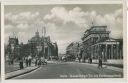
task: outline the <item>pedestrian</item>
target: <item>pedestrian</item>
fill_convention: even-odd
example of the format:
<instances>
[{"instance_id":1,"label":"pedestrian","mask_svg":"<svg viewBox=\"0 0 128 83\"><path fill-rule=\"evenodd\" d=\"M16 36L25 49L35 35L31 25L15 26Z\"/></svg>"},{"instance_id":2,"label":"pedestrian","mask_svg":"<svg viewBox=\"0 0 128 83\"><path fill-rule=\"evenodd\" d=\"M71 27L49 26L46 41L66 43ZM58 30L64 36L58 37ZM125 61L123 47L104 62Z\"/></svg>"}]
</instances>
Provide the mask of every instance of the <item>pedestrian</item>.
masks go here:
<instances>
[{"instance_id":1,"label":"pedestrian","mask_svg":"<svg viewBox=\"0 0 128 83\"><path fill-rule=\"evenodd\" d=\"M23 59L21 59L21 68L23 69L24 68L23 63Z\"/></svg>"},{"instance_id":2,"label":"pedestrian","mask_svg":"<svg viewBox=\"0 0 128 83\"><path fill-rule=\"evenodd\" d=\"M90 63L90 58L88 58L88 63Z\"/></svg>"},{"instance_id":3,"label":"pedestrian","mask_svg":"<svg viewBox=\"0 0 128 83\"><path fill-rule=\"evenodd\" d=\"M90 65L92 62L92 58L90 58Z\"/></svg>"},{"instance_id":4,"label":"pedestrian","mask_svg":"<svg viewBox=\"0 0 128 83\"><path fill-rule=\"evenodd\" d=\"M24 68L23 63L23 59L21 58L19 58L19 63L20 69L23 69Z\"/></svg>"},{"instance_id":5,"label":"pedestrian","mask_svg":"<svg viewBox=\"0 0 128 83\"><path fill-rule=\"evenodd\" d=\"M45 58L43 57L41 57L41 60L44 66L45 63Z\"/></svg>"},{"instance_id":6,"label":"pedestrian","mask_svg":"<svg viewBox=\"0 0 128 83\"><path fill-rule=\"evenodd\" d=\"M26 68L27 66L28 68L28 57L25 57Z\"/></svg>"},{"instance_id":7,"label":"pedestrian","mask_svg":"<svg viewBox=\"0 0 128 83\"><path fill-rule=\"evenodd\" d=\"M47 66L47 59L45 59L45 63Z\"/></svg>"},{"instance_id":8,"label":"pedestrian","mask_svg":"<svg viewBox=\"0 0 128 83\"><path fill-rule=\"evenodd\" d=\"M78 56L79 64L81 62L81 58L79 57Z\"/></svg>"},{"instance_id":9,"label":"pedestrian","mask_svg":"<svg viewBox=\"0 0 128 83\"><path fill-rule=\"evenodd\" d=\"M79 50L78 55L79 62L81 62L81 59L83 52L82 50Z\"/></svg>"},{"instance_id":10,"label":"pedestrian","mask_svg":"<svg viewBox=\"0 0 128 83\"><path fill-rule=\"evenodd\" d=\"M29 66L31 66L31 59L29 59Z\"/></svg>"},{"instance_id":11,"label":"pedestrian","mask_svg":"<svg viewBox=\"0 0 128 83\"><path fill-rule=\"evenodd\" d=\"M35 58L35 65L36 67L38 63L38 59L36 58Z\"/></svg>"},{"instance_id":12,"label":"pedestrian","mask_svg":"<svg viewBox=\"0 0 128 83\"><path fill-rule=\"evenodd\" d=\"M38 66L41 66L41 59L38 59Z\"/></svg>"},{"instance_id":13,"label":"pedestrian","mask_svg":"<svg viewBox=\"0 0 128 83\"><path fill-rule=\"evenodd\" d=\"M78 56L79 64L81 62L81 58L80 53L76 56Z\"/></svg>"},{"instance_id":14,"label":"pedestrian","mask_svg":"<svg viewBox=\"0 0 128 83\"><path fill-rule=\"evenodd\" d=\"M99 60L98 68L102 68L102 59L100 57Z\"/></svg>"},{"instance_id":15,"label":"pedestrian","mask_svg":"<svg viewBox=\"0 0 128 83\"><path fill-rule=\"evenodd\" d=\"M31 61L32 57L30 56L28 56L28 65L31 66Z\"/></svg>"}]
</instances>

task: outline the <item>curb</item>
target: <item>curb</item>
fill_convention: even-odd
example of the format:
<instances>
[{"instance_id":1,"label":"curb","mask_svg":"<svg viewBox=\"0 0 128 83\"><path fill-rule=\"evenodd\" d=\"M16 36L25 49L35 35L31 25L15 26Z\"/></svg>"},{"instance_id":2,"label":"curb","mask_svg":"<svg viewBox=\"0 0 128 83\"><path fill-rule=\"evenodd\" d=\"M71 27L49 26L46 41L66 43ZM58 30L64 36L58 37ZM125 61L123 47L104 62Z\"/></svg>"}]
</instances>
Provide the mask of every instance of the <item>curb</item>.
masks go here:
<instances>
[{"instance_id":1,"label":"curb","mask_svg":"<svg viewBox=\"0 0 128 83\"><path fill-rule=\"evenodd\" d=\"M20 70L20 68L17 69L6 73L5 74L13 72ZM23 67L26 68L28 67Z\"/></svg>"},{"instance_id":2,"label":"curb","mask_svg":"<svg viewBox=\"0 0 128 83\"><path fill-rule=\"evenodd\" d=\"M121 68L123 68L123 64L115 64L103 63L103 65L111 66ZM91 63L94 64L99 64L97 63Z\"/></svg>"},{"instance_id":3,"label":"curb","mask_svg":"<svg viewBox=\"0 0 128 83\"><path fill-rule=\"evenodd\" d=\"M123 68L123 64L118 64L106 63L102 63L102 65L110 66L120 68L124 69ZM96 62L92 62L91 64L99 64ZM90 64L91 63L85 62L81 62L80 63L84 63L82 64L86 63ZM76 62L78 63L80 62L78 62Z\"/></svg>"},{"instance_id":4,"label":"curb","mask_svg":"<svg viewBox=\"0 0 128 83\"><path fill-rule=\"evenodd\" d=\"M37 67L33 69L22 73L11 76L5 77L6 80L9 79L22 75L33 71L39 68L40 67Z\"/></svg>"},{"instance_id":5,"label":"curb","mask_svg":"<svg viewBox=\"0 0 128 83\"><path fill-rule=\"evenodd\" d=\"M111 66L119 68L123 68L123 64L118 64L106 63L102 63L102 65ZM97 64L99 64L97 62L93 62L90 64ZM88 63L89 64L91 63L85 62L80 62L83 63Z\"/></svg>"}]
</instances>

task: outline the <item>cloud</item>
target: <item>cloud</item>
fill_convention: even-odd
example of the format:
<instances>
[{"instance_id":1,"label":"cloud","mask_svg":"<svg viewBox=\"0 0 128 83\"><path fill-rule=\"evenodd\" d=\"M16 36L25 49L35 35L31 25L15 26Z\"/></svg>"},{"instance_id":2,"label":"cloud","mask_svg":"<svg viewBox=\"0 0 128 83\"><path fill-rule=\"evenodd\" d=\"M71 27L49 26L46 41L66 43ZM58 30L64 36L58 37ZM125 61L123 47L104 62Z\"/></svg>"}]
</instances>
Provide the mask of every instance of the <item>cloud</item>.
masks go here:
<instances>
[{"instance_id":1,"label":"cloud","mask_svg":"<svg viewBox=\"0 0 128 83\"><path fill-rule=\"evenodd\" d=\"M110 36L110 37L115 38L122 38L123 36L122 31L123 33L123 14L122 16L123 12L122 14L122 9L117 9L119 10L114 11L114 13L102 15L96 15L95 19L94 20L96 21L94 21L96 25L102 25L100 26L105 25L107 25L109 31L111 31Z\"/></svg>"},{"instance_id":2,"label":"cloud","mask_svg":"<svg viewBox=\"0 0 128 83\"><path fill-rule=\"evenodd\" d=\"M123 10L121 9L119 9L115 11L114 16L117 17L121 17L122 19Z\"/></svg>"},{"instance_id":3,"label":"cloud","mask_svg":"<svg viewBox=\"0 0 128 83\"><path fill-rule=\"evenodd\" d=\"M5 26L5 29L13 29L14 27L13 26L8 24L8 25Z\"/></svg>"},{"instance_id":4,"label":"cloud","mask_svg":"<svg viewBox=\"0 0 128 83\"><path fill-rule=\"evenodd\" d=\"M68 20L68 11L63 7L55 7L51 10L51 14L48 14L43 18L49 20L56 18L60 19L65 21Z\"/></svg>"},{"instance_id":5,"label":"cloud","mask_svg":"<svg viewBox=\"0 0 128 83\"><path fill-rule=\"evenodd\" d=\"M27 43L27 40L31 37L33 33L32 34L34 28L36 28L40 27L39 24L40 23L42 23L42 21L40 21L40 16L39 18L40 14L39 12L31 12L27 11L25 12L18 12L20 13L10 12L5 14L5 29L6 37L5 35L6 42L6 44L8 40L8 36L13 34L14 32L15 34L15 35L19 37L19 40L24 40L25 43ZM25 35L26 34L28 35Z\"/></svg>"},{"instance_id":6,"label":"cloud","mask_svg":"<svg viewBox=\"0 0 128 83\"><path fill-rule=\"evenodd\" d=\"M8 12L10 13L6 13L5 16L5 27L6 31L10 31L8 30L13 31L17 31L15 32L19 31L17 32L23 31L27 31L29 29L34 28L32 26L36 24L34 23L36 23L40 20L39 15L40 15L39 12L22 12L16 13L12 12L14 13ZM13 30L14 29L16 30Z\"/></svg>"},{"instance_id":7,"label":"cloud","mask_svg":"<svg viewBox=\"0 0 128 83\"><path fill-rule=\"evenodd\" d=\"M81 26L81 23L83 25L86 21L84 17L86 14L86 13L82 11L80 7L76 7L71 10L67 11L69 10L67 10L63 7L54 7L51 11L51 13L44 16L44 20L53 20L53 22L56 22L58 19L58 21L62 21L64 25L65 24L68 22L74 22L76 24Z\"/></svg>"},{"instance_id":8,"label":"cloud","mask_svg":"<svg viewBox=\"0 0 128 83\"><path fill-rule=\"evenodd\" d=\"M20 29L24 29L29 28L29 25L26 23L22 24L24 23L22 23L16 26L16 27Z\"/></svg>"},{"instance_id":9,"label":"cloud","mask_svg":"<svg viewBox=\"0 0 128 83\"><path fill-rule=\"evenodd\" d=\"M11 32L15 32L13 31L17 29L14 28L16 27L10 24L6 25L5 26L5 33L7 34Z\"/></svg>"},{"instance_id":10,"label":"cloud","mask_svg":"<svg viewBox=\"0 0 128 83\"><path fill-rule=\"evenodd\" d=\"M5 20L10 21L13 23L26 23L30 22L34 20L39 16L39 12L34 12L36 13L30 12L23 12L16 14L10 12L10 13L5 14Z\"/></svg>"}]
</instances>

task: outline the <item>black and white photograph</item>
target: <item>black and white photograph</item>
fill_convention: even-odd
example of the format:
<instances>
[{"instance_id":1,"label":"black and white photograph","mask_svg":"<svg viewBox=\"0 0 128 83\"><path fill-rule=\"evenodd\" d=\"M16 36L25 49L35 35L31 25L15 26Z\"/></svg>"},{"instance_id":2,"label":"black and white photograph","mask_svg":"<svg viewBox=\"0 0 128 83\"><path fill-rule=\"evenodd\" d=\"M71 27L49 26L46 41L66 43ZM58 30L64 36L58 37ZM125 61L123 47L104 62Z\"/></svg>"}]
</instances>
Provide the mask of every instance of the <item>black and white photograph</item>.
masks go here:
<instances>
[{"instance_id":1,"label":"black and white photograph","mask_svg":"<svg viewBox=\"0 0 128 83\"><path fill-rule=\"evenodd\" d=\"M41 5L4 5L4 40L5 74L5 80L12 79L82 79L101 78L99 79L108 78L124 78L124 73L123 71L124 67L123 60L124 62L123 49L123 4L45 4Z\"/></svg>"},{"instance_id":2,"label":"black and white photograph","mask_svg":"<svg viewBox=\"0 0 128 83\"><path fill-rule=\"evenodd\" d=\"M0 82L1 80L1 7L0 8ZM1 2L0 5L1 6Z\"/></svg>"}]
</instances>

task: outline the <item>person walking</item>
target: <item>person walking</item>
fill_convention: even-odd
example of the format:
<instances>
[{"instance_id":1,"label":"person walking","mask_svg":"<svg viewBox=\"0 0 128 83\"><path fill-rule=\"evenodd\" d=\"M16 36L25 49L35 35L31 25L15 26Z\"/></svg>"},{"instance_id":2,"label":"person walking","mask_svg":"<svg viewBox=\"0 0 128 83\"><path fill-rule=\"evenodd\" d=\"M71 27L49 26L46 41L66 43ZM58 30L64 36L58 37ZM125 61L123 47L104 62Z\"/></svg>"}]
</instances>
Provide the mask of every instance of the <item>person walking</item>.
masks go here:
<instances>
[{"instance_id":1,"label":"person walking","mask_svg":"<svg viewBox=\"0 0 128 83\"><path fill-rule=\"evenodd\" d=\"M36 67L38 63L38 59L36 58L35 58L35 65Z\"/></svg>"},{"instance_id":2,"label":"person walking","mask_svg":"<svg viewBox=\"0 0 128 83\"><path fill-rule=\"evenodd\" d=\"M41 64L41 59L38 59L38 65L40 68Z\"/></svg>"},{"instance_id":3,"label":"person walking","mask_svg":"<svg viewBox=\"0 0 128 83\"><path fill-rule=\"evenodd\" d=\"M81 61L81 56L80 51L77 56L78 56L79 64Z\"/></svg>"},{"instance_id":4,"label":"person walking","mask_svg":"<svg viewBox=\"0 0 128 83\"><path fill-rule=\"evenodd\" d=\"M23 69L24 68L23 63L23 59L21 58L19 58L19 65L20 69Z\"/></svg>"},{"instance_id":5,"label":"person walking","mask_svg":"<svg viewBox=\"0 0 128 83\"><path fill-rule=\"evenodd\" d=\"M32 57L30 55L28 58L28 65L31 66L31 61Z\"/></svg>"},{"instance_id":6,"label":"person walking","mask_svg":"<svg viewBox=\"0 0 128 83\"><path fill-rule=\"evenodd\" d=\"M102 58L100 57L99 59L98 68L102 68Z\"/></svg>"},{"instance_id":7,"label":"person walking","mask_svg":"<svg viewBox=\"0 0 128 83\"><path fill-rule=\"evenodd\" d=\"M25 57L25 62L27 68L28 66L28 57Z\"/></svg>"},{"instance_id":8,"label":"person walking","mask_svg":"<svg viewBox=\"0 0 128 83\"><path fill-rule=\"evenodd\" d=\"M47 65L47 59L45 59L45 65Z\"/></svg>"},{"instance_id":9,"label":"person walking","mask_svg":"<svg viewBox=\"0 0 128 83\"><path fill-rule=\"evenodd\" d=\"M90 58L90 65L92 62L92 58Z\"/></svg>"},{"instance_id":10,"label":"person walking","mask_svg":"<svg viewBox=\"0 0 128 83\"><path fill-rule=\"evenodd\" d=\"M41 57L42 64L45 65L45 58L43 57Z\"/></svg>"},{"instance_id":11,"label":"person walking","mask_svg":"<svg viewBox=\"0 0 128 83\"><path fill-rule=\"evenodd\" d=\"M82 50L79 50L78 55L79 62L81 62L81 60L83 52Z\"/></svg>"}]
</instances>

